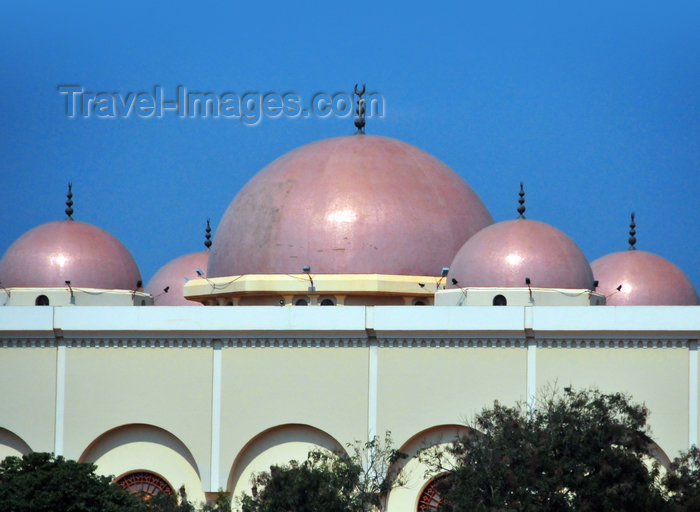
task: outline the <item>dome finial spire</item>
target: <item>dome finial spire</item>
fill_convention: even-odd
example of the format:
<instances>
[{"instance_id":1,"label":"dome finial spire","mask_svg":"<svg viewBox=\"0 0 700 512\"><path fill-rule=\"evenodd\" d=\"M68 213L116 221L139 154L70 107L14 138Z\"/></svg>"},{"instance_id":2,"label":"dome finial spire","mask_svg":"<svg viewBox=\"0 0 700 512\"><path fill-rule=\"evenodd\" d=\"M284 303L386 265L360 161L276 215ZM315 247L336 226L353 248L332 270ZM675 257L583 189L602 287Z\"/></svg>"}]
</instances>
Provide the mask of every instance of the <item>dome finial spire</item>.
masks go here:
<instances>
[{"instance_id":1,"label":"dome finial spire","mask_svg":"<svg viewBox=\"0 0 700 512\"><path fill-rule=\"evenodd\" d=\"M630 232L629 230L630 237L628 240L630 246L628 250L636 250L635 243L636 245L636 236L635 238L636 233L635 229L636 225L634 220L635 216L635 212L632 212L631 215Z\"/></svg>"},{"instance_id":2,"label":"dome finial spire","mask_svg":"<svg viewBox=\"0 0 700 512\"><path fill-rule=\"evenodd\" d=\"M67 215L67 220L74 220L71 215L75 212L74 211L72 207L73 203L72 198L73 197L72 190L72 183L70 182L69 181L68 186L67 200L66 203L67 207L65 211Z\"/></svg>"},{"instance_id":3,"label":"dome finial spire","mask_svg":"<svg viewBox=\"0 0 700 512\"><path fill-rule=\"evenodd\" d=\"M357 128L355 135L365 135L364 127L366 123L365 118L365 108L366 102L364 98L361 97L365 94L366 87L365 83L360 91L358 87L357 83L355 86L354 92L359 98L357 102L356 112L357 116L355 119L354 123Z\"/></svg>"},{"instance_id":4,"label":"dome finial spire","mask_svg":"<svg viewBox=\"0 0 700 512\"><path fill-rule=\"evenodd\" d=\"M517 209L517 210L519 214L518 219L525 219L524 215L523 215L526 209L524 205L525 201L524 196L525 196L524 189L524 185L522 181L520 184L519 198L518 201L519 205Z\"/></svg>"},{"instance_id":5,"label":"dome finial spire","mask_svg":"<svg viewBox=\"0 0 700 512\"><path fill-rule=\"evenodd\" d=\"M206 239L204 243L205 247L209 250L210 250L212 244L211 237L210 219L207 219L207 226L205 230L206 233L205 238Z\"/></svg>"}]
</instances>

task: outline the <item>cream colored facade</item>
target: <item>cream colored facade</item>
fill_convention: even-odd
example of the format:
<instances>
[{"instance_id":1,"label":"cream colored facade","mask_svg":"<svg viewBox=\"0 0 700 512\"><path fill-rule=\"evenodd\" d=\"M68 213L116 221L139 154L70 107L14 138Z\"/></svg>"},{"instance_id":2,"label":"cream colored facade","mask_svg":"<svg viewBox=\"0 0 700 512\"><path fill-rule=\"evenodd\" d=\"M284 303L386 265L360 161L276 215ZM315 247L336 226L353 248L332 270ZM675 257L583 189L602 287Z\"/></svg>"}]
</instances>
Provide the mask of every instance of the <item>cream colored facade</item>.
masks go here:
<instances>
[{"instance_id":1,"label":"cream colored facade","mask_svg":"<svg viewBox=\"0 0 700 512\"><path fill-rule=\"evenodd\" d=\"M160 475L176 488L184 484L191 499L202 501L221 488L235 496L250 489L250 474L293 459L304 459L310 447L321 446L337 452L352 442L391 430L395 445L413 456L423 446L450 440L476 412L498 400L507 404L530 399L545 385L597 386L604 391L625 391L652 410L650 422L662 462L698 441L700 307L594 307L568 306L450 307L354 306L323 308L252 306L243 308L137 307L48 307L0 307L0 457L32 451L52 451L77 460L96 462L101 473L119 476L142 469ZM415 458L408 460L409 486L391 493L389 512L415 511L419 494L429 480Z\"/></svg>"}]
</instances>

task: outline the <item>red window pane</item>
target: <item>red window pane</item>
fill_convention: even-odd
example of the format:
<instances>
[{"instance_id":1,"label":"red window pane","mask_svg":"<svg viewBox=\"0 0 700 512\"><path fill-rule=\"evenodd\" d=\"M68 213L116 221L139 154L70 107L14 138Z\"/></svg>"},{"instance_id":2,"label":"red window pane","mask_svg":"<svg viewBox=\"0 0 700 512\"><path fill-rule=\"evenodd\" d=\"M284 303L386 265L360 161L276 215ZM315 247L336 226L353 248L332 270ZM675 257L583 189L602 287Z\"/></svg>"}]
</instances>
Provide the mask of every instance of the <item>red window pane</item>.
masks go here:
<instances>
[{"instance_id":1,"label":"red window pane","mask_svg":"<svg viewBox=\"0 0 700 512\"><path fill-rule=\"evenodd\" d=\"M422 492L418 501L417 512L439 512L442 501L438 489L438 485L446 480L447 475L442 475L433 480Z\"/></svg>"},{"instance_id":2,"label":"red window pane","mask_svg":"<svg viewBox=\"0 0 700 512\"><path fill-rule=\"evenodd\" d=\"M126 489L132 494L140 494L145 500L161 492L172 493L172 488L164 479L152 473L146 472L135 472L124 476L116 481L122 488Z\"/></svg>"}]
</instances>

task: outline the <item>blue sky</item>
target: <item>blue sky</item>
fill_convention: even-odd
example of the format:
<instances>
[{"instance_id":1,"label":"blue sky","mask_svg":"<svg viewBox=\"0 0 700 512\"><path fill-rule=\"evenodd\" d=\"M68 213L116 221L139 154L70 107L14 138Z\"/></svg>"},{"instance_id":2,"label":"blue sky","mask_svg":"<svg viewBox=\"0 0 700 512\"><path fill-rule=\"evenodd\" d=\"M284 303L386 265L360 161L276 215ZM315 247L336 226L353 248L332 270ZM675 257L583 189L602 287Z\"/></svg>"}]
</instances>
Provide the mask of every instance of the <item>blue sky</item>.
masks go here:
<instances>
[{"instance_id":1,"label":"blue sky","mask_svg":"<svg viewBox=\"0 0 700 512\"><path fill-rule=\"evenodd\" d=\"M386 99L385 118L368 120L367 132L401 139L424 149L452 167L476 190L497 221L516 217L518 182L526 182L527 217L556 225L575 240L590 260L627 247L629 213L637 212L638 248L655 252L678 264L700 289L700 177L700 2L555 2L407 3L221 3L200 7L184 1L157 5L123 2L102 7L92 2L48 5L32 1L3 5L0 20L0 170L3 204L0 210L0 254L23 233L41 223L64 218L66 182L74 182L75 218L98 225L118 237L135 256L146 282L160 266L179 255L203 249L203 230L208 216L214 228L238 190L263 166L293 148L323 138L353 133L352 118L265 118L251 127L234 118L126 117L67 117L58 85L81 85L86 92L151 93L157 84L172 101L180 84L193 92L295 93L307 102L317 93L349 92L358 81Z\"/></svg>"}]
</instances>

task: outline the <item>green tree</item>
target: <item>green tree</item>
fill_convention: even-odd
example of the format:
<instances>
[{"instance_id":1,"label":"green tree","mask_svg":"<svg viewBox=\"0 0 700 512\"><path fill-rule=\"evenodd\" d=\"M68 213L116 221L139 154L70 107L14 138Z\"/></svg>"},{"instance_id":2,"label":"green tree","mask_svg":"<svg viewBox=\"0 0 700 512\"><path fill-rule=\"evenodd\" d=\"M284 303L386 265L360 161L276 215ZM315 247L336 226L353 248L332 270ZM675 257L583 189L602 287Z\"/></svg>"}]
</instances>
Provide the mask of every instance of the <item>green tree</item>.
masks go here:
<instances>
[{"instance_id":1,"label":"green tree","mask_svg":"<svg viewBox=\"0 0 700 512\"><path fill-rule=\"evenodd\" d=\"M5 512L196 512L231 512L231 505L225 493L221 491L214 502L207 504L200 504L196 507L187 500L184 485L177 494L158 493L151 497L132 495L113 482L113 477L95 475L95 464L82 463L54 456L50 453L40 453L36 452L22 457L8 457L0 463L0 511Z\"/></svg>"},{"instance_id":2,"label":"green tree","mask_svg":"<svg viewBox=\"0 0 700 512\"><path fill-rule=\"evenodd\" d=\"M463 511L483 512L490 511L564 512L573 511L658 512L668 509L666 494L659 484L659 470L655 464L649 464L651 438L646 424L649 412L644 406L632 403L630 397L620 393L604 394L595 389L579 391L566 387L561 393L553 392L539 398L531 409L522 404L508 408L496 402L493 408L484 410L476 416L471 433L456 440L445 449L428 449L421 456L435 474L448 472L438 489L446 504L440 506L440 512Z\"/></svg>"},{"instance_id":3,"label":"green tree","mask_svg":"<svg viewBox=\"0 0 700 512\"><path fill-rule=\"evenodd\" d=\"M263 472L253 477L253 495L243 494L240 498L241 512L365 512L373 510L384 510L387 496L392 488L403 485L402 475L397 463L400 459L406 458L406 454L391 448L391 437L388 431L383 442L377 437L366 443L357 442L349 446L352 455L337 455L324 450L312 450L304 462L291 461L287 464L271 467L269 472Z\"/></svg>"},{"instance_id":4,"label":"green tree","mask_svg":"<svg viewBox=\"0 0 700 512\"><path fill-rule=\"evenodd\" d=\"M201 512L231 512L231 505L229 500L225 492L220 489L216 498L213 502L204 505Z\"/></svg>"},{"instance_id":5,"label":"green tree","mask_svg":"<svg viewBox=\"0 0 700 512\"><path fill-rule=\"evenodd\" d=\"M184 485L182 486L178 494L172 493L160 492L142 501L144 508L144 512L195 512L195 507L189 503L186 497Z\"/></svg>"},{"instance_id":6,"label":"green tree","mask_svg":"<svg viewBox=\"0 0 700 512\"><path fill-rule=\"evenodd\" d=\"M686 452L682 452L672 463L669 472L663 477L663 482L668 492L670 502L672 506L671 510L675 512L691 512L700 511L700 449L693 445L690 450Z\"/></svg>"},{"instance_id":7,"label":"green tree","mask_svg":"<svg viewBox=\"0 0 700 512\"><path fill-rule=\"evenodd\" d=\"M22 457L7 457L0 464L0 510L8 512L143 512L141 501L111 481L113 478L95 475L95 464L81 463L54 456L49 453L31 453Z\"/></svg>"}]
</instances>

